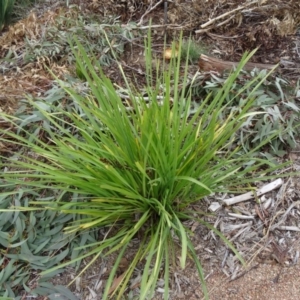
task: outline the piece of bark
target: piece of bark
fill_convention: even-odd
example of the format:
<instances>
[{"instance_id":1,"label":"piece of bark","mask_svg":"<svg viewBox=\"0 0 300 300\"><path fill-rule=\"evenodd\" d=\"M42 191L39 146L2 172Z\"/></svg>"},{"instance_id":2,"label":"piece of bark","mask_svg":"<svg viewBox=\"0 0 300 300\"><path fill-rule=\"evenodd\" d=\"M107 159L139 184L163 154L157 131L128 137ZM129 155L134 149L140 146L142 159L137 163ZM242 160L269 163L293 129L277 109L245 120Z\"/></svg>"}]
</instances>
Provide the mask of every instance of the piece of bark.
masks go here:
<instances>
[{"instance_id":1,"label":"piece of bark","mask_svg":"<svg viewBox=\"0 0 300 300\"><path fill-rule=\"evenodd\" d=\"M240 63L236 62L226 61L211 57L202 54L199 60L199 64L200 70L205 71L216 71L220 73L224 72L224 71L233 69L235 67ZM250 71L254 69L254 68L270 70L277 66L275 65L269 64L253 63L249 62L247 63L246 63L243 69Z\"/></svg>"}]
</instances>

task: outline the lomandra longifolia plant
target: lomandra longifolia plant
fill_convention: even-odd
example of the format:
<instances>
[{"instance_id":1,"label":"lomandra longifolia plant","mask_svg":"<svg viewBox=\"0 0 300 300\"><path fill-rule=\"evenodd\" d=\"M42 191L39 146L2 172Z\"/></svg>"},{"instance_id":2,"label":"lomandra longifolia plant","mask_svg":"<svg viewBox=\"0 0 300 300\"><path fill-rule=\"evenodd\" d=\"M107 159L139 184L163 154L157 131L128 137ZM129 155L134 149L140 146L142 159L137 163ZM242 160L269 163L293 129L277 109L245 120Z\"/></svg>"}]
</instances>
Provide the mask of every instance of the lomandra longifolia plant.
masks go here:
<instances>
[{"instance_id":1,"label":"lomandra longifolia plant","mask_svg":"<svg viewBox=\"0 0 300 300\"><path fill-rule=\"evenodd\" d=\"M19 144L22 151L11 159L2 158L3 181L8 185L14 184L25 188L57 195L57 191L80 194L77 201L57 199L42 202L34 199L30 202L32 210L56 210L62 213L82 215L73 223L66 223L66 232L81 232L89 229L100 228L108 233L94 245L83 245L88 250L85 255L59 265L57 269L89 255L94 257L83 271L101 255L118 254L101 296L103 300L115 294L119 300L128 287L128 283L136 271L137 265L142 264L139 299L150 299L155 290L158 279L164 279L164 300L169 298L170 265L179 257L180 266L184 269L188 255L193 259L203 285L203 293L207 296L200 259L196 254L185 220L195 220L206 225L220 236L236 255L240 256L228 240L190 208L192 204L215 192L228 192L249 186L254 181L272 178L271 172L279 167L256 156L257 150L269 141L264 141L254 149L240 156L236 134L249 114L255 88L249 94L244 107L222 119L226 99L241 69L253 53L245 54L236 70L230 74L224 85L216 95L203 100L193 115L189 114L191 95L186 89L188 67L186 62L180 61L180 54L171 60L166 71L152 70L151 41L149 36L146 45L147 85L146 90L147 100L127 83L128 100L131 109L125 104L115 86L102 72L94 57L90 58L79 42L72 46L77 63L90 89L89 95L83 95L62 81L61 85L69 96L69 106L44 101L32 102L32 106L43 119L43 138L23 126L17 118L4 116L18 131L5 132L0 142ZM115 284L118 267L132 241L137 239L135 252L127 268ZM250 84L259 86L265 78L254 78ZM126 83L127 78L120 67ZM249 87L244 86L240 93ZM54 271L50 269L43 273Z\"/></svg>"},{"instance_id":2,"label":"lomandra longifolia plant","mask_svg":"<svg viewBox=\"0 0 300 300\"><path fill-rule=\"evenodd\" d=\"M0 31L2 30L3 26L8 25L10 20L13 9L15 2L15 0L1 0L0 3Z\"/></svg>"}]
</instances>

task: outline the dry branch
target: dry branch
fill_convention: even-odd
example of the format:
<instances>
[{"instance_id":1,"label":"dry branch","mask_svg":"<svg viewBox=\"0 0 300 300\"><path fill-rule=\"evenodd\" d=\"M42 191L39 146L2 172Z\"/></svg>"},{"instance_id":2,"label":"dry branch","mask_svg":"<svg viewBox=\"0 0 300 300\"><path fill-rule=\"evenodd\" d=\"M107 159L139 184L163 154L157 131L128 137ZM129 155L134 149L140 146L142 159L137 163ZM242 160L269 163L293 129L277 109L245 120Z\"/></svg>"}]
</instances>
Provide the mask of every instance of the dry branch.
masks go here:
<instances>
[{"instance_id":1,"label":"dry branch","mask_svg":"<svg viewBox=\"0 0 300 300\"><path fill-rule=\"evenodd\" d=\"M298 231L299 233L300 229L300 228L295 226L278 226L277 229L281 230L294 231Z\"/></svg>"},{"instance_id":2,"label":"dry branch","mask_svg":"<svg viewBox=\"0 0 300 300\"><path fill-rule=\"evenodd\" d=\"M205 23L200 26L202 29L214 23L214 22L227 16L233 14L238 11L242 10L247 7L258 2L257 0L256 0L249 3L244 4L244 5L237 8L231 11L229 11L212 19ZM196 34L201 32L201 30L196 30L195 32Z\"/></svg>"},{"instance_id":3,"label":"dry branch","mask_svg":"<svg viewBox=\"0 0 300 300\"><path fill-rule=\"evenodd\" d=\"M280 225L284 222L285 222L286 219L292 208L296 207L294 206L298 206L300 205L300 201L296 201L292 203L282 216L279 222L271 226L269 230L272 231L279 227L280 227Z\"/></svg>"},{"instance_id":4,"label":"dry branch","mask_svg":"<svg viewBox=\"0 0 300 300\"><path fill-rule=\"evenodd\" d=\"M239 62L236 62L226 61L211 57L202 54L199 60L199 64L200 70L205 71L216 71L221 73L225 71L226 70L230 70L238 66ZM254 69L254 68L270 70L277 67L278 65L269 64L253 63L249 62L245 64L244 68L245 70L250 71Z\"/></svg>"},{"instance_id":5,"label":"dry branch","mask_svg":"<svg viewBox=\"0 0 300 300\"><path fill-rule=\"evenodd\" d=\"M236 196L232 198L224 200L222 201L227 205L231 205L248 200L253 198L256 196L258 197L266 193L278 188L282 185L283 181L283 180L279 178L279 179L276 180L258 189L255 193L253 192L249 192L242 195Z\"/></svg>"},{"instance_id":6,"label":"dry branch","mask_svg":"<svg viewBox=\"0 0 300 300\"><path fill-rule=\"evenodd\" d=\"M239 214L233 213L228 213L228 216L239 219L255 219L255 216L249 215L251 216Z\"/></svg>"},{"instance_id":7,"label":"dry branch","mask_svg":"<svg viewBox=\"0 0 300 300\"><path fill-rule=\"evenodd\" d=\"M137 23L137 27L138 26L142 25L144 17L154 10L157 7L162 3L165 1L163 0L161 0L157 2L154 6L150 6L146 11L141 17L139 22Z\"/></svg>"}]
</instances>

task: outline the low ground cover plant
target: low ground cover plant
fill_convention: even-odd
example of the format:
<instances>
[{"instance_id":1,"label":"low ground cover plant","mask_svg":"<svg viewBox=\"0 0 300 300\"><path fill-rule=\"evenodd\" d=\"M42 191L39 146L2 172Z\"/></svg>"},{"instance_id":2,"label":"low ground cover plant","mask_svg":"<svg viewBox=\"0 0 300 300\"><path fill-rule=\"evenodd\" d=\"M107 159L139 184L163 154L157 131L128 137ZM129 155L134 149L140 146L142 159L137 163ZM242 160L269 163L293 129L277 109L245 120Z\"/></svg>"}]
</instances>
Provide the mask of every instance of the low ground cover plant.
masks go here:
<instances>
[{"instance_id":1,"label":"low ground cover plant","mask_svg":"<svg viewBox=\"0 0 300 300\"><path fill-rule=\"evenodd\" d=\"M258 145L263 140L271 134L278 133L274 139L273 138L267 146L260 150L263 155L272 159L276 156L284 156L289 148L296 148L300 134L300 128L299 87L300 81L294 86L286 80L282 78L277 74L272 74L259 86L253 94L255 100L250 111L255 111L260 110L261 114L251 114L237 133L239 136L238 143L242 145L244 150L247 151ZM256 85L256 82L251 83L254 77L266 78L266 70L261 70L255 69L250 72L242 71L237 78L225 100L228 104L222 114L227 115L238 110L244 106L244 102L248 100L248 95ZM191 86L194 102L194 106L198 107L201 99L209 94L216 95L227 79L227 75L214 74L207 78L207 74L199 73ZM249 86L237 97L235 97L243 86ZM236 100L232 101L233 97Z\"/></svg>"},{"instance_id":2,"label":"low ground cover plant","mask_svg":"<svg viewBox=\"0 0 300 300\"><path fill-rule=\"evenodd\" d=\"M10 210L2 209L2 213L18 212L27 213L43 211L78 217L66 219L65 228L66 235L99 228L107 230L107 234L103 240L79 246L76 250L86 250L84 254L41 273L45 275L88 256L94 257L83 271L93 263L99 256L117 253L117 258L111 271L102 295L103 300L115 294L119 300L126 290L130 279L139 263L144 264L140 285L139 299L152 298L158 278L164 277L164 298L168 299L169 266L175 259L175 252L180 251L180 264L183 269L188 258L194 259L206 297L203 269L192 244L189 230L183 221L194 219L214 230L228 245L235 254L239 255L231 244L211 225L205 222L195 211L191 211L190 205L215 192L238 192L255 182L275 177L272 172L280 167L256 155L257 151L274 137L274 133L247 152L242 152L236 141L236 133L250 115L255 115L261 112L249 112L255 98L254 93L266 78L254 77L247 85L243 86L231 100L232 102L251 85L252 89L240 109L224 116L224 111L230 103L227 98L243 66L252 54L244 55L239 66L230 75L218 92L205 98L191 116L189 112L192 94L186 91L188 56L183 73L181 59L172 58L167 71L161 74L151 69L151 40L149 36L147 47L147 99L127 83L128 99L124 102L113 83L103 73L95 58L90 58L78 40L72 47L78 65L91 90L90 94L83 96L73 87L59 82L74 104L67 107L53 101L42 100L30 102L36 113L31 118L37 117L43 129L28 127L20 118L4 115L0 116L11 124L10 130L0 129L1 143L19 145L19 152L12 156L2 155L1 160L1 198L18 193L19 189L31 195L24 206L21 198ZM135 255L115 289L111 289L120 262L132 240L139 237L140 241ZM75 194L81 197L64 197ZM42 196L32 196L32 190L37 194ZM22 243L22 235L18 242Z\"/></svg>"}]
</instances>

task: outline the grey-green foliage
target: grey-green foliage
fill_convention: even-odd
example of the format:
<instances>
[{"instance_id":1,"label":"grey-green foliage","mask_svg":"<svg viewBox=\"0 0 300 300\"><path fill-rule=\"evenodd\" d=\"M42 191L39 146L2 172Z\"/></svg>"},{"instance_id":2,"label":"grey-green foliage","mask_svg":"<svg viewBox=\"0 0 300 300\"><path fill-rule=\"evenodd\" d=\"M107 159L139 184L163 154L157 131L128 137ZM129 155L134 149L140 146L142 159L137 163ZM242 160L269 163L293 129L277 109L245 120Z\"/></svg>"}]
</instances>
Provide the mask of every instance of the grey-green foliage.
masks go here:
<instances>
[{"instance_id":1,"label":"grey-green foliage","mask_svg":"<svg viewBox=\"0 0 300 300\"><path fill-rule=\"evenodd\" d=\"M272 154L280 156L284 155L288 147L294 148L299 140L300 134L300 95L299 88L300 80L296 86L292 86L287 80L274 75L268 77L252 95L255 99L251 111L256 111L261 113L250 115L239 132L240 136L240 142L246 151L252 149L262 141L267 138L273 133L278 132L278 136L269 142L269 147L265 147L264 151L262 151L265 155ZM254 70L250 72L242 71L230 91L225 100L230 103L224 111L223 117L231 112L238 111L243 107L245 100L252 91L254 85L250 84L247 89L237 97L236 96L238 91L249 83L254 77L258 76L262 78L266 74L266 70ZM204 97L211 92L215 96L225 83L228 75L216 75L200 74L192 85L193 100L195 105ZM234 98L236 98L234 102L230 102Z\"/></svg>"},{"instance_id":2,"label":"grey-green foliage","mask_svg":"<svg viewBox=\"0 0 300 300\"><path fill-rule=\"evenodd\" d=\"M125 44L134 37L134 31L135 25L133 24L123 28L120 22L112 18L100 21L98 16L93 15L85 16L81 15L75 7L74 7L64 14L60 14L56 19L55 23L45 27L45 33L38 39L30 39L26 38L25 61L34 61L38 58L42 57L46 57L52 61L60 62L61 59L75 65L75 60L69 45L70 36L76 35L83 45L89 52L94 54L101 66L107 66L111 64L113 60L113 51L117 57L123 53Z\"/></svg>"},{"instance_id":3,"label":"grey-green foliage","mask_svg":"<svg viewBox=\"0 0 300 300\"><path fill-rule=\"evenodd\" d=\"M126 43L139 35L138 29L134 23L129 24L125 27L121 27L122 23L112 17L104 19L96 15L82 15L75 5L64 12L63 11L56 17L55 22L48 22L43 24L39 35L33 37L29 36L25 36L25 42L22 48L19 48L18 53L9 50L0 62L0 69L3 73L14 67L20 67L30 62L39 62L49 64L55 63L61 65L71 65L70 71L72 66L77 67L74 56L69 45L69 40L75 34L86 50L93 54L101 66L108 66L123 53ZM77 75L79 78L81 71L76 69Z\"/></svg>"},{"instance_id":4,"label":"grey-green foliage","mask_svg":"<svg viewBox=\"0 0 300 300\"><path fill-rule=\"evenodd\" d=\"M0 246L1 250L0 295L14 299L22 299L21 295L26 291L28 295L37 296L48 296L55 293L63 295L66 299L75 300L76 298L68 289L61 287L56 287L48 282L50 278L63 271L63 268L38 279L40 272L48 269L63 261L67 257L75 258L82 252L75 248L95 241L96 236L94 232L86 232L81 235L69 234L65 234L62 229L65 225L78 219L78 216L66 215L54 212L50 211L9 211L0 213ZM15 194L15 190L19 187L8 187L2 179L0 183L1 194L0 199L0 209L9 209L12 205L21 206L27 208L31 199L41 199L39 195L33 191L27 191L20 189ZM44 200L57 199L69 196L73 201L77 201L77 195L54 194L43 197ZM28 283L36 278L37 285L34 289ZM79 262L76 263L73 267L78 268ZM33 279L33 270L35 273Z\"/></svg>"}]
</instances>

